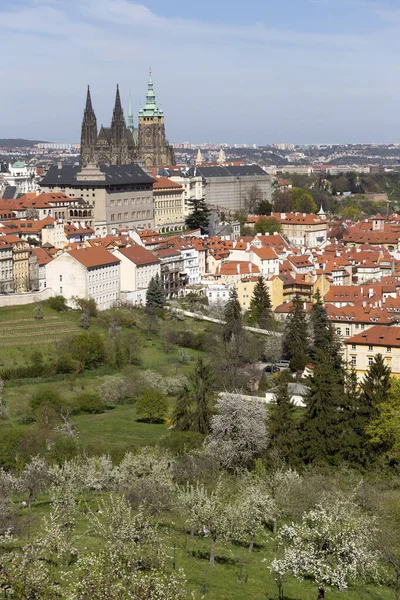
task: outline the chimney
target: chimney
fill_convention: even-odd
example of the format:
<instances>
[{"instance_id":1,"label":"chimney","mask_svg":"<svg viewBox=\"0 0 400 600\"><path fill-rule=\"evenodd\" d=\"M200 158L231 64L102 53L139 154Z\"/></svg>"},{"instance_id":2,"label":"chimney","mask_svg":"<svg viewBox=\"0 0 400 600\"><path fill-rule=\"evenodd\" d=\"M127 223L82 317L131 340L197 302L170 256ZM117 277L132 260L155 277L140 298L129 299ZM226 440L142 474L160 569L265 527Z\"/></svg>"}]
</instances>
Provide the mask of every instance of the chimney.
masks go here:
<instances>
[{"instance_id":1,"label":"chimney","mask_svg":"<svg viewBox=\"0 0 400 600\"><path fill-rule=\"evenodd\" d=\"M281 217L282 221L284 219L286 219L286 213L281 213Z\"/></svg>"},{"instance_id":2,"label":"chimney","mask_svg":"<svg viewBox=\"0 0 400 600\"><path fill-rule=\"evenodd\" d=\"M307 305L307 304L305 301L303 304L303 310L306 311Z\"/></svg>"},{"instance_id":3,"label":"chimney","mask_svg":"<svg viewBox=\"0 0 400 600\"><path fill-rule=\"evenodd\" d=\"M62 168L62 163L63 162L59 161L58 160L57 165L58 170L61 170Z\"/></svg>"},{"instance_id":4,"label":"chimney","mask_svg":"<svg viewBox=\"0 0 400 600\"><path fill-rule=\"evenodd\" d=\"M237 274L240 274L240 265L238 262L237 267Z\"/></svg>"},{"instance_id":5,"label":"chimney","mask_svg":"<svg viewBox=\"0 0 400 600\"><path fill-rule=\"evenodd\" d=\"M249 272L252 273L252 264L253 263L249 262Z\"/></svg>"}]
</instances>

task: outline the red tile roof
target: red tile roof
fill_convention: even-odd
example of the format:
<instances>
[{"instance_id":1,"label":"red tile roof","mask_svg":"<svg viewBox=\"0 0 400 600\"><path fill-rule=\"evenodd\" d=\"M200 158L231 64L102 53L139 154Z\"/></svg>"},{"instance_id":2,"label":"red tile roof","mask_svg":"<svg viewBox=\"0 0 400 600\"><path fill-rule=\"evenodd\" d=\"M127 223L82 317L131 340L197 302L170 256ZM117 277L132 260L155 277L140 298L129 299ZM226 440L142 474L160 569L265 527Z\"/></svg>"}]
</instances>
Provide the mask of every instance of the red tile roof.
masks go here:
<instances>
[{"instance_id":1,"label":"red tile roof","mask_svg":"<svg viewBox=\"0 0 400 600\"><path fill-rule=\"evenodd\" d=\"M159 258L152 252L146 249L139 245L133 245L128 247L120 248L118 251L132 262L138 266L141 266L149 264L156 264L160 262Z\"/></svg>"},{"instance_id":2,"label":"red tile roof","mask_svg":"<svg viewBox=\"0 0 400 600\"><path fill-rule=\"evenodd\" d=\"M92 248L94 247L87 247L77 250L72 250L67 253L87 268L112 264L116 264L120 262L120 260L104 248L100 247Z\"/></svg>"},{"instance_id":3,"label":"red tile roof","mask_svg":"<svg viewBox=\"0 0 400 600\"><path fill-rule=\"evenodd\" d=\"M376 325L369 328L363 332L345 340L346 345L352 344L365 345L380 346L385 347L389 346L400 347L400 327L396 325L389 327L382 325Z\"/></svg>"}]
</instances>

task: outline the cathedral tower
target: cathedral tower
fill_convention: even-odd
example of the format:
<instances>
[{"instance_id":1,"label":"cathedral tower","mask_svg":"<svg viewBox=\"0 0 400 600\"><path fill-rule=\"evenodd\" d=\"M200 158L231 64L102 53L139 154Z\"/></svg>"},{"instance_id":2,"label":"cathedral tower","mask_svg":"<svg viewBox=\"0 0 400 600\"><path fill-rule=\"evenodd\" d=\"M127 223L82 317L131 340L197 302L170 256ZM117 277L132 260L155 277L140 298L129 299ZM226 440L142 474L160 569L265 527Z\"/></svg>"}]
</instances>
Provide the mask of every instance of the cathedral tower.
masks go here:
<instances>
[{"instance_id":1,"label":"cathedral tower","mask_svg":"<svg viewBox=\"0 0 400 600\"><path fill-rule=\"evenodd\" d=\"M129 155L127 130L120 98L119 87L117 84L116 96L111 125L111 133L110 137L111 145L111 164L128 164L132 162L131 158Z\"/></svg>"},{"instance_id":2,"label":"cathedral tower","mask_svg":"<svg viewBox=\"0 0 400 600\"><path fill-rule=\"evenodd\" d=\"M138 159L147 166L165 166L175 164L173 148L168 143L165 133L164 115L162 109L158 108L156 102L153 84L152 75L150 70L145 106L139 112L138 148L137 149Z\"/></svg>"},{"instance_id":3,"label":"cathedral tower","mask_svg":"<svg viewBox=\"0 0 400 600\"><path fill-rule=\"evenodd\" d=\"M90 89L88 85L87 91L86 104L82 123L81 136L81 162L83 166L87 165L95 160L95 148L97 140L97 123L91 100Z\"/></svg>"}]
</instances>

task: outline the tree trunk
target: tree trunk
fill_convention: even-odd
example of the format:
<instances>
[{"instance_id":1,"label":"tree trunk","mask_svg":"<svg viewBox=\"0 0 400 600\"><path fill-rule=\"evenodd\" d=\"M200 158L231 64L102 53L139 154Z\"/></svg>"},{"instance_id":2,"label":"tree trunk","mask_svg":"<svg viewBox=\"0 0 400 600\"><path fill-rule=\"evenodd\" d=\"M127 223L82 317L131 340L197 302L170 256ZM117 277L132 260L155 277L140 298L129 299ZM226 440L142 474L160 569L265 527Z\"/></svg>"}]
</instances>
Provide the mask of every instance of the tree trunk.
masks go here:
<instances>
[{"instance_id":1,"label":"tree trunk","mask_svg":"<svg viewBox=\"0 0 400 600\"><path fill-rule=\"evenodd\" d=\"M325 596L325 589L321 587L319 588L318 589L318 599L316 600L324 600Z\"/></svg>"},{"instance_id":2,"label":"tree trunk","mask_svg":"<svg viewBox=\"0 0 400 600\"><path fill-rule=\"evenodd\" d=\"M28 509L30 510L32 506L33 494L32 490L29 490L28 503Z\"/></svg>"},{"instance_id":3,"label":"tree trunk","mask_svg":"<svg viewBox=\"0 0 400 600\"><path fill-rule=\"evenodd\" d=\"M254 533L251 537L251 538L248 550L251 554L252 551L254 546Z\"/></svg>"},{"instance_id":4,"label":"tree trunk","mask_svg":"<svg viewBox=\"0 0 400 600\"><path fill-rule=\"evenodd\" d=\"M273 522L273 534L275 535L277 534L278 526L278 519L275 518Z\"/></svg>"},{"instance_id":5,"label":"tree trunk","mask_svg":"<svg viewBox=\"0 0 400 600\"><path fill-rule=\"evenodd\" d=\"M215 546L216 542L215 539L212 539L211 549L210 554L210 563L209 561L210 566L214 566L215 564Z\"/></svg>"},{"instance_id":6,"label":"tree trunk","mask_svg":"<svg viewBox=\"0 0 400 600\"><path fill-rule=\"evenodd\" d=\"M190 538L194 538L195 529L195 525L193 524L192 524L190 532Z\"/></svg>"}]
</instances>

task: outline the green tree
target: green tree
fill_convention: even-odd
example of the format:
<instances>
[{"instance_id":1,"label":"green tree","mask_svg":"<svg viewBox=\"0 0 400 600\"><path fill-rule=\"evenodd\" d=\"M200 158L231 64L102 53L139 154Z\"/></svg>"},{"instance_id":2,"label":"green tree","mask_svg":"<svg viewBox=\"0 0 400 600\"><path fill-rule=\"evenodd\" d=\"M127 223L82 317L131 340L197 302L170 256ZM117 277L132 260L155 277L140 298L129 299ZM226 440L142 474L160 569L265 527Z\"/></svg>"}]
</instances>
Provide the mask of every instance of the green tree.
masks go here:
<instances>
[{"instance_id":1,"label":"green tree","mask_svg":"<svg viewBox=\"0 0 400 600\"><path fill-rule=\"evenodd\" d=\"M259 215L270 215L273 209L272 205L269 201L265 200L261 200L258 204L256 208L256 213Z\"/></svg>"},{"instance_id":2,"label":"green tree","mask_svg":"<svg viewBox=\"0 0 400 600\"><path fill-rule=\"evenodd\" d=\"M310 314L310 323L312 331L312 337L313 339L312 352L314 356L319 352L327 354L331 360L332 366L336 371L341 371L342 381L344 378L344 370L341 349L341 343L332 324L328 319L327 312L321 296L318 289L314 297L314 302Z\"/></svg>"},{"instance_id":3,"label":"green tree","mask_svg":"<svg viewBox=\"0 0 400 600\"><path fill-rule=\"evenodd\" d=\"M287 319L283 339L283 350L285 357L289 360L292 370L303 370L308 360L307 352L308 342L308 327L306 317L303 308L303 302L300 296L296 295L293 300L291 309Z\"/></svg>"},{"instance_id":4,"label":"green tree","mask_svg":"<svg viewBox=\"0 0 400 600\"><path fill-rule=\"evenodd\" d=\"M188 386L184 386L181 391L178 395L176 400L172 418L175 430L186 431L191 430L193 423L193 409L192 400Z\"/></svg>"},{"instance_id":5,"label":"green tree","mask_svg":"<svg viewBox=\"0 0 400 600\"><path fill-rule=\"evenodd\" d=\"M341 425L340 442L340 453L342 458L348 463L366 467L370 459L370 454L365 431L365 421L362 413L361 392L355 368L349 364L345 372L344 385L344 392L340 406L340 421Z\"/></svg>"},{"instance_id":6,"label":"green tree","mask_svg":"<svg viewBox=\"0 0 400 600\"><path fill-rule=\"evenodd\" d=\"M267 328L268 324L270 324L273 318L272 313L272 304L268 288L263 277L260 276L257 283L254 288L253 295L250 302L249 315L251 322L259 325L260 328Z\"/></svg>"},{"instance_id":7,"label":"green tree","mask_svg":"<svg viewBox=\"0 0 400 600\"><path fill-rule=\"evenodd\" d=\"M151 278L146 294L146 306L147 310L153 310L160 309L164 308L165 302L165 294L159 274L157 272L156 276Z\"/></svg>"},{"instance_id":8,"label":"green tree","mask_svg":"<svg viewBox=\"0 0 400 600\"><path fill-rule=\"evenodd\" d=\"M214 395L214 375L211 366L205 362L202 358L199 358L196 364L191 391L191 396L193 400L194 409L193 420L193 429L203 434L208 434L210 431L210 421L213 413Z\"/></svg>"},{"instance_id":9,"label":"green tree","mask_svg":"<svg viewBox=\"0 0 400 600\"><path fill-rule=\"evenodd\" d=\"M58 312L65 312L67 309L66 300L64 296L60 295L56 295L56 296L49 298L46 302L47 306L52 309L57 311Z\"/></svg>"},{"instance_id":10,"label":"green tree","mask_svg":"<svg viewBox=\"0 0 400 600\"><path fill-rule=\"evenodd\" d=\"M87 314L88 317L97 317L98 313L98 310L96 302L94 298L90 298L86 299L85 298L73 297L74 302L80 310Z\"/></svg>"},{"instance_id":11,"label":"green tree","mask_svg":"<svg viewBox=\"0 0 400 600\"><path fill-rule=\"evenodd\" d=\"M230 342L234 337L238 338L243 331L243 321L240 303L239 303L237 291L235 287L233 287L230 292L229 299L225 306L224 315L225 323L223 327L223 337L226 342Z\"/></svg>"},{"instance_id":12,"label":"green tree","mask_svg":"<svg viewBox=\"0 0 400 600\"><path fill-rule=\"evenodd\" d=\"M352 205L350 205L346 207L341 211L341 215L342 219L356 222L361 220L362 218L362 212L360 208L356 206Z\"/></svg>"},{"instance_id":13,"label":"green tree","mask_svg":"<svg viewBox=\"0 0 400 600\"><path fill-rule=\"evenodd\" d=\"M362 410L366 426L371 419L375 419L378 415L378 405L388 402L389 396L389 391L391 387L391 369L385 363L382 354L376 354L374 359L367 372L361 385L362 395Z\"/></svg>"},{"instance_id":14,"label":"green tree","mask_svg":"<svg viewBox=\"0 0 400 600\"><path fill-rule=\"evenodd\" d=\"M268 429L270 441L270 447L279 457L290 465L295 462L297 437L297 427L295 414L296 412L296 407L291 401L288 388L288 383L285 381L281 381L278 386L275 395L275 402L270 404L269 408L268 423Z\"/></svg>"},{"instance_id":15,"label":"green tree","mask_svg":"<svg viewBox=\"0 0 400 600\"><path fill-rule=\"evenodd\" d=\"M255 224L254 231L263 235L267 234L282 233L282 228L281 223L274 217L261 217Z\"/></svg>"},{"instance_id":16,"label":"green tree","mask_svg":"<svg viewBox=\"0 0 400 600\"><path fill-rule=\"evenodd\" d=\"M205 200L203 199L190 199L189 202L191 206L191 213L186 217L185 222L187 228L191 230L200 228L203 231L207 232L209 225L209 219L211 212Z\"/></svg>"},{"instance_id":17,"label":"green tree","mask_svg":"<svg viewBox=\"0 0 400 600\"><path fill-rule=\"evenodd\" d=\"M370 437L370 442L374 445L378 445L385 448L391 453L398 456L400 451L400 380L397 378L393 378L386 400L378 404L376 408L377 416L373 418L367 427L367 433Z\"/></svg>"},{"instance_id":18,"label":"green tree","mask_svg":"<svg viewBox=\"0 0 400 600\"><path fill-rule=\"evenodd\" d=\"M83 369L92 369L104 363L106 359L106 352L104 340L100 334L94 331L92 332L84 332L75 336L69 340L68 346L70 355L74 357L74 359L80 363Z\"/></svg>"},{"instance_id":19,"label":"green tree","mask_svg":"<svg viewBox=\"0 0 400 600\"><path fill-rule=\"evenodd\" d=\"M332 367L330 357L322 352L318 352L317 359L314 363L314 371L309 383L310 389L305 398L306 409L300 429L300 434L299 438L301 455L306 463L327 464L337 463L339 458L340 444L340 414L339 407L343 393L343 389L338 374Z\"/></svg>"},{"instance_id":20,"label":"green tree","mask_svg":"<svg viewBox=\"0 0 400 600\"><path fill-rule=\"evenodd\" d=\"M316 213L318 209L311 194L306 190L302 188L293 187L290 191L290 196L293 202L294 210L298 212L307 213Z\"/></svg>"},{"instance_id":21,"label":"green tree","mask_svg":"<svg viewBox=\"0 0 400 600\"><path fill-rule=\"evenodd\" d=\"M135 402L136 413L140 420L156 423L165 420L168 410L168 404L166 396L160 391L156 389L148 389L143 392Z\"/></svg>"}]
</instances>

